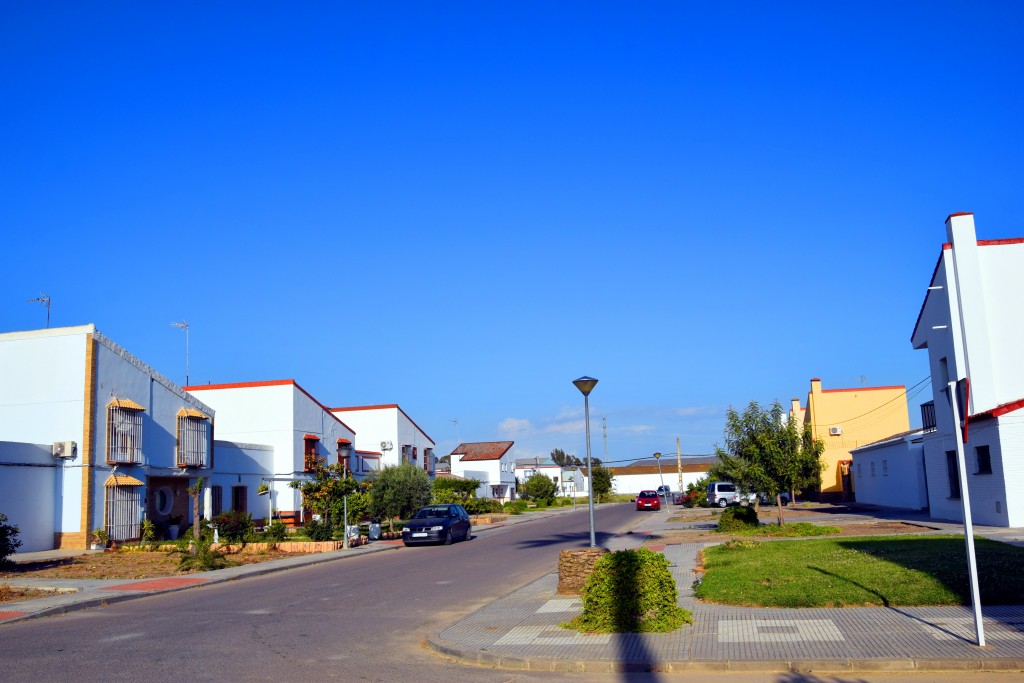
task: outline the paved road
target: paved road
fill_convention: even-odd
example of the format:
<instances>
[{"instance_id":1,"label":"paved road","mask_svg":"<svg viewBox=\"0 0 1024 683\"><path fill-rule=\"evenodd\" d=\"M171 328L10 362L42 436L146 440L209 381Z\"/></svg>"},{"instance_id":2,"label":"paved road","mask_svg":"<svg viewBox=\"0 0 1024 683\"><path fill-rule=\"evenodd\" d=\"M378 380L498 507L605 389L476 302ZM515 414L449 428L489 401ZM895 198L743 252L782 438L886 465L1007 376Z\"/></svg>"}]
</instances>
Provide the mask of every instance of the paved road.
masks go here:
<instances>
[{"instance_id":1,"label":"paved road","mask_svg":"<svg viewBox=\"0 0 1024 683\"><path fill-rule=\"evenodd\" d=\"M303 680L309 679L450 681L455 667L460 678L470 680L526 680L517 675L462 667L437 658L421 647L426 636L522 584L554 570L560 550L589 544L587 511L583 508L517 525L486 530L468 543L400 549L261 577L128 602L66 615L7 625L0 630L0 680L106 679L129 677L138 679ZM597 527L609 533L621 533L643 520L628 504L598 507Z\"/></svg>"}]
</instances>

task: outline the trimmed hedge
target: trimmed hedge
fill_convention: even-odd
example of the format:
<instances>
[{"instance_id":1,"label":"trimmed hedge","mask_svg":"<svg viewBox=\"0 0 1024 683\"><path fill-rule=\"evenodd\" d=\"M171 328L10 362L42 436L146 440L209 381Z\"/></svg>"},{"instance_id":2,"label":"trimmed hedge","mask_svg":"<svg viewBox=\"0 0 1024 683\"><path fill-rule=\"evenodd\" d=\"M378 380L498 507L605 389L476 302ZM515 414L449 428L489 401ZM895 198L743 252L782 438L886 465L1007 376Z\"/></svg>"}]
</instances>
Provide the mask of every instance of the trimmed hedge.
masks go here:
<instances>
[{"instance_id":1,"label":"trimmed hedge","mask_svg":"<svg viewBox=\"0 0 1024 683\"><path fill-rule=\"evenodd\" d=\"M675 582L670 572L668 560L661 554L645 548L609 553L598 560L592 573L584 585L582 594L583 614L561 625L566 628L591 633L636 632L671 632L692 621L692 613L676 605L677 593Z\"/></svg>"}]
</instances>

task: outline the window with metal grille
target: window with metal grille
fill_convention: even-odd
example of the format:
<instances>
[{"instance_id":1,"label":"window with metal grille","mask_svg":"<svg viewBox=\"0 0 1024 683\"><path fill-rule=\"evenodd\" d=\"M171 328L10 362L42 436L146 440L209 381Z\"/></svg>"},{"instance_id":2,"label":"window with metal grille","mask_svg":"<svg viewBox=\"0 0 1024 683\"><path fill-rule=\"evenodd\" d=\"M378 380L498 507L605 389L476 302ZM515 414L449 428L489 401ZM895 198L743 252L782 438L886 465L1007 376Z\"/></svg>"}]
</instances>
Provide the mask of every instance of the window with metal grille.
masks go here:
<instances>
[{"instance_id":1,"label":"window with metal grille","mask_svg":"<svg viewBox=\"0 0 1024 683\"><path fill-rule=\"evenodd\" d=\"M875 468L876 463L872 460L870 463L870 475L872 478L876 476L876 466Z\"/></svg>"},{"instance_id":2,"label":"window with metal grille","mask_svg":"<svg viewBox=\"0 0 1024 683\"><path fill-rule=\"evenodd\" d=\"M957 455L956 451L946 451L946 457L947 473L950 493L948 498L955 499L961 498Z\"/></svg>"},{"instance_id":3,"label":"window with metal grille","mask_svg":"<svg viewBox=\"0 0 1024 683\"><path fill-rule=\"evenodd\" d=\"M413 448L411 445L402 445L402 463L411 462L412 458Z\"/></svg>"},{"instance_id":4,"label":"window with metal grille","mask_svg":"<svg viewBox=\"0 0 1024 683\"><path fill-rule=\"evenodd\" d=\"M883 459L882 462L882 476L887 478L888 474L888 465L887 460Z\"/></svg>"},{"instance_id":5,"label":"window with metal grille","mask_svg":"<svg viewBox=\"0 0 1024 683\"><path fill-rule=\"evenodd\" d=\"M432 448L425 448L423 462L424 470L428 472L428 473L432 471L434 460L434 453Z\"/></svg>"},{"instance_id":6,"label":"window with metal grille","mask_svg":"<svg viewBox=\"0 0 1024 683\"><path fill-rule=\"evenodd\" d=\"M144 409L133 402L124 400L119 401L115 399L108 407L107 416L107 462L111 464L123 464L142 463L142 416Z\"/></svg>"},{"instance_id":7,"label":"window with metal grille","mask_svg":"<svg viewBox=\"0 0 1024 683\"><path fill-rule=\"evenodd\" d=\"M304 460L303 467L304 471L309 472L315 471L317 463L325 464L325 459L320 457L317 453L319 441L319 436L308 434L304 436Z\"/></svg>"},{"instance_id":8,"label":"window with metal grille","mask_svg":"<svg viewBox=\"0 0 1024 683\"><path fill-rule=\"evenodd\" d=\"M211 516L215 517L219 515L223 512L223 487L219 485L211 486Z\"/></svg>"},{"instance_id":9,"label":"window with metal grille","mask_svg":"<svg viewBox=\"0 0 1024 683\"><path fill-rule=\"evenodd\" d=\"M247 512L247 487L243 485L244 486L233 486L231 490L232 496L232 510L240 512Z\"/></svg>"},{"instance_id":10,"label":"window with metal grille","mask_svg":"<svg viewBox=\"0 0 1024 683\"><path fill-rule=\"evenodd\" d=\"M113 541L123 541L140 539L140 527L142 507L141 486L108 486L106 490L106 521L105 526L109 539Z\"/></svg>"},{"instance_id":11,"label":"window with metal grille","mask_svg":"<svg viewBox=\"0 0 1024 683\"><path fill-rule=\"evenodd\" d=\"M209 438L209 429L210 425L208 419L197 411L183 410L178 414L177 423L177 466L182 467L206 467L208 463L207 459Z\"/></svg>"}]
</instances>

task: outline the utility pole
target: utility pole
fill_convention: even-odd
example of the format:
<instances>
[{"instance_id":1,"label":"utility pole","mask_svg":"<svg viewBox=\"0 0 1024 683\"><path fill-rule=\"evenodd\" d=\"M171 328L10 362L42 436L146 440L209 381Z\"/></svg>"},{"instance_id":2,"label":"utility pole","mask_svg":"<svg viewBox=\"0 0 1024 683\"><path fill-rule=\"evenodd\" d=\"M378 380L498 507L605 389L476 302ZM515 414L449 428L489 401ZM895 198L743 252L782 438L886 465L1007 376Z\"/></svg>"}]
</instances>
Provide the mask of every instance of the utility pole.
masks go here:
<instances>
[{"instance_id":1,"label":"utility pole","mask_svg":"<svg viewBox=\"0 0 1024 683\"><path fill-rule=\"evenodd\" d=\"M608 461L607 427L606 417L602 417L603 441L603 462L607 463Z\"/></svg>"},{"instance_id":2,"label":"utility pole","mask_svg":"<svg viewBox=\"0 0 1024 683\"><path fill-rule=\"evenodd\" d=\"M681 446L679 437L677 437L677 469L679 488L680 493L683 493L683 473L681 457Z\"/></svg>"}]
</instances>

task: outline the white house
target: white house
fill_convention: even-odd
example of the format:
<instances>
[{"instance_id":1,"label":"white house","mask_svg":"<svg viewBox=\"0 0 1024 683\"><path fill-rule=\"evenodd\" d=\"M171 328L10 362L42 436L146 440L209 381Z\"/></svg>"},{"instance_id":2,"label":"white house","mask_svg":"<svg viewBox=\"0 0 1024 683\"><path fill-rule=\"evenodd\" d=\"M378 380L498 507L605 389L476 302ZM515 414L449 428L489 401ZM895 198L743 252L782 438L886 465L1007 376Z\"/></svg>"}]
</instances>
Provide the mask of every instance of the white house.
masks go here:
<instances>
[{"instance_id":1,"label":"white house","mask_svg":"<svg viewBox=\"0 0 1024 683\"><path fill-rule=\"evenodd\" d=\"M89 325L0 334L0 442L0 461L4 465L0 485L0 509L22 530L22 551L87 547L91 530L104 527L112 540L139 539L142 516L164 526L178 516L188 521L191 510L186 488L199 476L205 476L212 464L212 435L214 411Z\"/></svg>"},{"instance_id":2,"label":"white house","mask_svg":"<svg viewBox=\"0 0 1024 683\"><path fill-rule=\"evenodd\" d=\"M236 450L252 450L253 443L269 447L273 455L265 459L272 463L268 472L259 479L270 488L267 509L273 508L286 523L299 524L305 521L307 513L302 507L301 492L289 486L289 482L301 478L311 471L316 460L327 463L347 463L352 470L361 471L366 465L353 459L354 431L292 379L271 381L193 386L185 389L218 411L217 434L218 439L233 443ZM226 488L230 485L232 497L232 509L244 509L243 502L252 501L259 483L253 477L246 480L221 469L219 462L212 484ZM231 456L238 462L246 455L239 454ZM250 462L261 459L249 457Z\"/></svg>"},{"instance_id":3,"label":"white house","mask_svg":"<svg viewBox=\"0 0 1024 683\"><path fill-rule=\"evenodd\" d=\"M946 218L947 243L942 246L911 340L914 348L928 351L936 429L922 435L930 512L933 517L958 520L962 518L960 482L956 456L955 426L947 389L948 381L970 378L968 441L965 445L967 474L973 520L982 525L1024 527L1024 392L1024 355L1020 341L1024 338L1024 317L1019 313L1024 296L1024 239L977 240L972 213L957 213Z\"/></svg>"},{"instance_id":4,"label":"white house","mask_svg":"<svg viewBox=\"0 0 1024 683\"><path fill-rule=\"evenodd\" d=\"M928 493L925 477L925 467L923 445L924 430L917 429L851 450L852 462L850 470L856 502L882 507L921 510L928 510Z\"/></svg>"},{"instance_id":5,"label":"white house","mask_svg":"<svg viewBox=\"0 0 1024 683\"><path fill-rule=\"evenodd\" d=\"M387 465L397 465L403 462L409 462L424 469L433 479L436 467L434 450L435 442L396 404L376 405L331 408L331 412L356 430L356 452L367 467L368 472Z\"/></svg>"},{"instance_id":6,"label":"white house","mask_svg":"<svg viewBox=\"0 0 1024 683\"><path fill-rule=\"evenodd\" d=\"M468 479L475 479L481 482L477 492L477 498L492 498L503 502L514 500L516 496L514 446L514 441L463 443L453 450L450 457L451 463L451 474Z\"/></svg>"}]
</instances>

